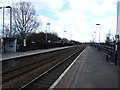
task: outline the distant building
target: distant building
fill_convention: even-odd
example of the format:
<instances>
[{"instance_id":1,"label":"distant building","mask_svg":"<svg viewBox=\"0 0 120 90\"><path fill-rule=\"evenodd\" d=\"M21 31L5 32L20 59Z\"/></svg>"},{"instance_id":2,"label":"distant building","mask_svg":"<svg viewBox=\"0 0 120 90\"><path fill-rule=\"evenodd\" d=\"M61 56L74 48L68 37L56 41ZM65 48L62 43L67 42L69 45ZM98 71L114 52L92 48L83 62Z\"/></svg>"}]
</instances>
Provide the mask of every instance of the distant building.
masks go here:
<instances>
[{"instance_id":1,"label":"distant building","mask_svg":"<svg viewBox=\"0 0 120 90\"><path fill-rule=\"evenodd\" d=\"M16 47L17 49L16 45L17 47L16 43L17 45L17 39L13 37L6 37L2 38L2 50L4 53L7 52L16 52Z\"/></svg>"}]
</instances>

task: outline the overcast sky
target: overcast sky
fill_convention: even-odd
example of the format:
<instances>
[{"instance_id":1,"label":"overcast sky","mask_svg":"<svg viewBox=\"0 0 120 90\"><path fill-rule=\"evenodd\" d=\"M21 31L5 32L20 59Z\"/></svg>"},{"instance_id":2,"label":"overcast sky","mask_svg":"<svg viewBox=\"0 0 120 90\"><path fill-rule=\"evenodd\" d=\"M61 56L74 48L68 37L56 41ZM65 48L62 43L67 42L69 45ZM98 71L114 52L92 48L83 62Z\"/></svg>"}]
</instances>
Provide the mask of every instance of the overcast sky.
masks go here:
<instances>
[{"instance_id":1,"label":"overcast sky","mask_svg":"<svg viewBox=\"0 0 120 90\"><path fill-rule=\"evenodd\" d=\"M46 23L50 23L50 31L55 32L62 38L64 37L70 40L71 39L82 42L89 42L91 39L92 41L94 36L98 42L99 38L99 26L96 26L96 24L100 24L101 40L102 41L104 41L107 33L110 32L111 32L114 37L116 30L117 8L117 0L33 0L24 0L27 1L32 2L33 6L34 5L40 20L42 20L43 25L41 30L38 31L44 31L46 28ZM11 5L13 1L14 2L18 2L20 0L0 0L0 6L4 6ZM2 22L2 10L0 10L0 22ZM96 36L94 32L94 30L96 32ZM65 33L63 32L66 31Z\"/></svg>"}]
</instances>

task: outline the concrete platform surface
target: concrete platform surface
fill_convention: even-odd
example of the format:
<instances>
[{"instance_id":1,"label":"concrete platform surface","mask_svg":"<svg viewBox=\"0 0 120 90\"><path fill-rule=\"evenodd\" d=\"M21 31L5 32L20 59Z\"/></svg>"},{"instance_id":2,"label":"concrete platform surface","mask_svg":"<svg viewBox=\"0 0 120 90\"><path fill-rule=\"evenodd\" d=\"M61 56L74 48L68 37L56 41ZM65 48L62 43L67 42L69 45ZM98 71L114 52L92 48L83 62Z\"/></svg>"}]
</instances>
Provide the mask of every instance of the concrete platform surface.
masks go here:
<instances>
[{"instance_id":1,"label":"concrete platform surface","mask_svg":"<svg viewBox=\"0 0 120 90\"><path fill-rule=\"evenodd\" d=\"M76 61L63 77L57 84L54 88L54 89L59 88L118 88L118 67L113 64L109 63L111 62L106 62L106 55L101 51L97 51L99 50L93 47L89 46L84 50L84 51L79 57Z\"/></svg>"},{"instance_id":2,"label":"concrete platform surface","mask_svg":"<svg viewBox=\"0 0 120 90\"><path fill-rule=\"evenodd\" d=\"M0 58L0 62L2 60L7 60L7 59L20 57L28 55L28 56L31 55L41 53L49 52L57 50L66 49L66 48L75 47L73 46L68 46L64 47L60 47L54 48L45 49L35 50L23 52L7 52L3 54L2 53L2 58ZM0 53L0 55L1 55L1 54Z\"/></svg>"}]
</instances>

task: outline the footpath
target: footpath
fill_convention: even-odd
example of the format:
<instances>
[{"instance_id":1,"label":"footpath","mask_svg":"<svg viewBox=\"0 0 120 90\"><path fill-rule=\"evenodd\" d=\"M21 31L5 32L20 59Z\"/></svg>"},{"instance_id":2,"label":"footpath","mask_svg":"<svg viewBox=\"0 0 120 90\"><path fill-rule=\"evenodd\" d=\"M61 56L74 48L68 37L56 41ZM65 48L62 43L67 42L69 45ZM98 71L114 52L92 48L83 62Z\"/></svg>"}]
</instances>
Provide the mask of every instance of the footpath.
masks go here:
<instances>
[{"instance_id":1,"label":"footpath","mask_svg":"<svg viewBox=\"0 0 120 90\"><path fill-rule=\"evenodd\" d=\"M55 82L57 83L55 87L54 88L54 89L59 88L118 88L118 66L115 65L110 62L107 62L106 59L106 54L101 51L100 52L97 48L90 46L88 46L84 51L78 58L76 61L63 77L61 79L59 82Z\"/></svg>"}]
</instances>

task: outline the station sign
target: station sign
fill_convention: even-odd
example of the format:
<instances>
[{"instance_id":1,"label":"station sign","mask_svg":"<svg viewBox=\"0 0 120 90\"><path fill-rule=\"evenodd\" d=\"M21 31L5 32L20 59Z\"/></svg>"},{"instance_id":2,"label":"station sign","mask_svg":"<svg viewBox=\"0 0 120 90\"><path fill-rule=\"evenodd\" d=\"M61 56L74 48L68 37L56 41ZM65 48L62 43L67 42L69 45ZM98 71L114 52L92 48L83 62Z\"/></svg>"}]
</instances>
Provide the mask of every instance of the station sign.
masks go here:
<instances>
[{"instance_id":1,"label":"station sign","mask_svg":"<svg viewBox=\"0 0 120 90\"><path fill-rule=\"evenodd\" d=\"M26 46L26 39L24 39L23 42L23 46Z\"/></svg>"}]
</instances>

